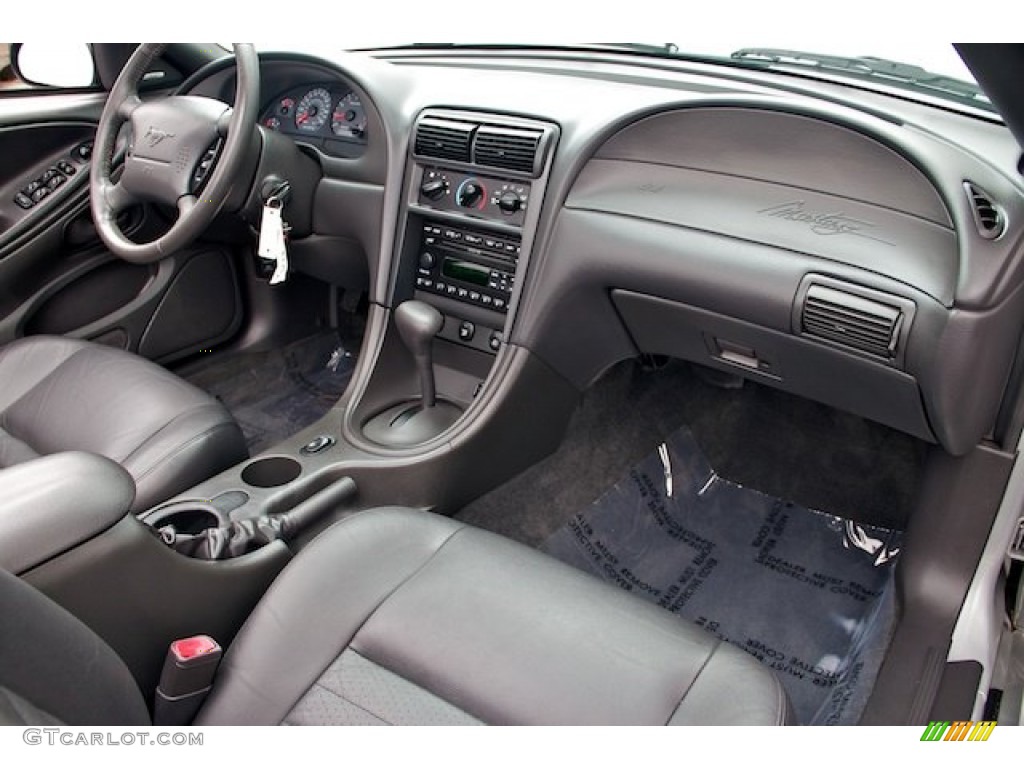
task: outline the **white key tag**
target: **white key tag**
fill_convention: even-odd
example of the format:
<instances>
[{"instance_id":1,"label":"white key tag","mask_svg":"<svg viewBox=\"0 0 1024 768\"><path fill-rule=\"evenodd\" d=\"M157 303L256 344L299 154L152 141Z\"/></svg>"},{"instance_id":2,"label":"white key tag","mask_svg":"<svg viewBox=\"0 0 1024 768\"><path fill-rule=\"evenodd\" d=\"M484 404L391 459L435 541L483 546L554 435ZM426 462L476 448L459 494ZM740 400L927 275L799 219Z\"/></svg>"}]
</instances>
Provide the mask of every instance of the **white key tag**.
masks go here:
<instances>
[{"instance_id":1,"label":"white key tag","mask_svg":"<svg viewBox=\"0 0 1024 768\"><path fill-rule=\"evenodd\" d=\"M258 248L258 255L262 258L274 261L276 266L270 280L271 285L284 282L287 277L288 267L288 262L285 235L285 227L282 217L282 201L275 196L266 201L262 211Z\"/></svg>"}]
</instances>

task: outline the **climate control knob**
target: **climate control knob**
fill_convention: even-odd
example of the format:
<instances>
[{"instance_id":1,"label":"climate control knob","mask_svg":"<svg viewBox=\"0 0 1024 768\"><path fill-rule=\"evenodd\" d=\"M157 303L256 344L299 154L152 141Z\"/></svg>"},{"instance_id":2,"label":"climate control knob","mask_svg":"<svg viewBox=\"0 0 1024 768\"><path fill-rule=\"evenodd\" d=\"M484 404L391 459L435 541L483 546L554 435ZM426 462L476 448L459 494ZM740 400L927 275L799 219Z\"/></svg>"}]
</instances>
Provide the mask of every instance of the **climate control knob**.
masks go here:
<instances>
[{"instance_id":1,"label":"climate control knob","mask_svg":"<svg viewBox=\"0 0 1024 768\"><path fill-rule=\"evenodd\" d=\"M469 179L462 183L457 191L456 201L459 206L469 208L477 206L483 198L486 192L482 184L474 179Z\"/></svg>"},{"instance_id":2,"label":"climate control knob","mask_svg":"<svg viewBox=\"0 0 1024 768\"><path fill-rule=\"evenodd\" d=\"M424 181L420 189L421 195L431 200L436 201L443 197L447 191L448 185L446 180L442 178L429 179Z\"/></svg>"},{"instance_id":3,"label":"climate control knob","mask_svg":"<svg viewBox=\"0 0 1024 768\"><path fill-rule=\"evenodd\" d=\"M497 203L500 210L507 215L511 215L519 211L522 207L522 201L520 195L511 190L505 190L499 197Z\"/></svg>"}]
</instances>

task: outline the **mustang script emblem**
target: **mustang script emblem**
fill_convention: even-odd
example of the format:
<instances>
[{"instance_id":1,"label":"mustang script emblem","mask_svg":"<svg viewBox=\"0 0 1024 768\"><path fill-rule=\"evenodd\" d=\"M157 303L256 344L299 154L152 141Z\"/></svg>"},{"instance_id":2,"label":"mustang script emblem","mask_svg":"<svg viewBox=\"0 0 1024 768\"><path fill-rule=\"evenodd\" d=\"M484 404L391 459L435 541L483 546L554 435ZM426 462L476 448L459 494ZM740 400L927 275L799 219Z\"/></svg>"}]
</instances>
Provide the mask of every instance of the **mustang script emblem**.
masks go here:
<instances>
[{"instance_id":1,"label":"mustang script emblem","mask_svg":"<svg viewBox=\"0 0 1024 768\"><path fill-rule=\"evenodd\" d=\"M151 125L143 137L143 139L147 141L149 147L155 147L166 139L174 138L175 134L158 129L152 126Z\"/></svg>"},{"instance_id":2,"label":"mustang script emblem","mask_svg":"<svg viewBox=\"0 0 1024 768\"><path fill-rule=\"evenodd\" d=\"M814 234L825 236L850 235L869 239L886 244L893 244L868 232L876 226L866 221L847 216L842 213L819 213L807 210L805 201L798 200L759 210L759 214L806 224Z\"/></svg>"}]
</instances>

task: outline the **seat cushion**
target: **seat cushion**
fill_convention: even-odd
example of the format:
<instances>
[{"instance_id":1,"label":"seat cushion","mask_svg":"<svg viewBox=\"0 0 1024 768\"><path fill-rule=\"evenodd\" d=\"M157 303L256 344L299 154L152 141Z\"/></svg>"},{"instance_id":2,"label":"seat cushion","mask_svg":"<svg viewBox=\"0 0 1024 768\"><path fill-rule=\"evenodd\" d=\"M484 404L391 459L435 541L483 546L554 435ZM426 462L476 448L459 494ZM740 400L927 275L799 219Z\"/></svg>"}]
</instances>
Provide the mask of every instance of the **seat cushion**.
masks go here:
<instances>
[{"instance_id":1,"label":"seat cushion","mask_svg":"<svg viewBox=\"0 0 1024 768\"><path fill-rule=\"evenodd\" d=\"M233 418L218 401L157 365L132 354L88 342L58 337L32 336L0 348L0 466L5 467L58 451L79 450L99 454L121 464L134 478L137 488L133 511L140 512L246 458L245 440Z\"/></svg>"},{"instance_id":2,"label":"seat cushion","mask_svg":"<svg viewBox=\"0 0 1024 768\"><path fill-rule=\"evenodd\" d=\"M715 724L781 725L789 717L788 701L775 675L742 652L667 612L516 542L428 513L391 507L355 515L324 532L291 563L267 593L231 647L197 724Z\"/></svg>"}]
</instances>

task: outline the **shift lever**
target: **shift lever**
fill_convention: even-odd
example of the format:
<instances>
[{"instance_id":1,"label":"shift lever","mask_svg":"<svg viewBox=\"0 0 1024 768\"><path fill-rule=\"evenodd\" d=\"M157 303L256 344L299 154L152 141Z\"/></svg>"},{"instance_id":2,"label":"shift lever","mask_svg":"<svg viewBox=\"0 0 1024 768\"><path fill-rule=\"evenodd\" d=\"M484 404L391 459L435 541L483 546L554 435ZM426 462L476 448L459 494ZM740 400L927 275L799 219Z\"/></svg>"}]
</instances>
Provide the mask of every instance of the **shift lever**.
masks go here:
<instances>
[{"instance_id":1,"label":"shift lever","mask_svg":"<svg viewBox=\"0 0 1024 768\"><path fill-rule=\"evenodd\" d=\"M443 316L432 306L422 301L410 300L399 305L395 312L394 319L401 338L403 342L415 359L421 384L422 408L433 408L437 400L432 358L433 339L443 326Z\"/></svg>"},{"instance_id":2,"label":"shift lever","mask_svg":"<svg viewBox=\"0 0 1024 768\"><path fill-rule=\"evenodd\" d=\"M418 300L402 302L394 311L394 322L402 341L414 358L421 384L421 402L411 402L407 399L394 404L370 418L362 427L363 434L370 440L384 446L403 447L419 445L435 438L451 427L462 416L462 407L443 398L438 399L433 366L433 340L443 326L444 318L433 306Z\"/></svg>"}]
</instances>

